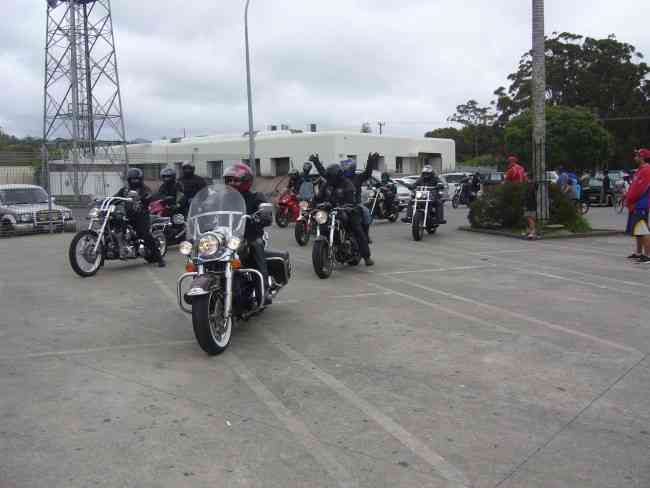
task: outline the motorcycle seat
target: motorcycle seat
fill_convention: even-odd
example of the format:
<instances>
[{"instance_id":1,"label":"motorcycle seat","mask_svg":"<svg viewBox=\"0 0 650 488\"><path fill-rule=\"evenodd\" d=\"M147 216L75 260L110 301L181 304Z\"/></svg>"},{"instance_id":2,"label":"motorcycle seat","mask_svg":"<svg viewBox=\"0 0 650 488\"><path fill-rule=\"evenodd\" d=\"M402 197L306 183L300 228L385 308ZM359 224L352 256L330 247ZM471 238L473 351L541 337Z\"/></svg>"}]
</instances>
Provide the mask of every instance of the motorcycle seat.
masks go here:
<instances>
[{"instance_id":1,"label":"motorcycle seat","mask_svg":"<svg viewBox=\"0 0 650 488\"><path fill-rule=\"evenodd\" d=\"M288 262L289 259L289 252L285 251L279 251L270 249L266 249L265 252L265 256L267 259L270 258L281 258Z\"/></svg>"}]
</instances>

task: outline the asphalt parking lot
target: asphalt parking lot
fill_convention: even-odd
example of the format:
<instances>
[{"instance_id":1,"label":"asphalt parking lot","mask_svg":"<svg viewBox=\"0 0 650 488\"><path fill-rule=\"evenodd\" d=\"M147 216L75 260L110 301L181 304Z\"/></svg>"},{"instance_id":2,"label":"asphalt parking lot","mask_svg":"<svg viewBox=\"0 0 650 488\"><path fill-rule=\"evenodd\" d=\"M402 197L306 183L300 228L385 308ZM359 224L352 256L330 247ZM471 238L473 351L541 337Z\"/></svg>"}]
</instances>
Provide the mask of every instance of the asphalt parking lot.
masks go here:
<instances>
[{"instance_id":1,"label":"asphalt parking lot","mask_svg":"<svg viewBox=\"0 0 650 488\"><path fill-rule=\"evenodd\" d=\"M236 329L231 347L224 355L208 358L195 343L189 317L177 310L174 284L184 262L171 250L167 269L111 262L94 278L84 280L74 275L67 262L67 246L73 235L25 236L0 241L0 487L448 487L650 487L650 304L650 270L625 261L632 242L624 237L528 242L456 231L467 210L449 210L450 224L418 244L411 240L408 225L379 223L372 228L376 266L340 269L328 280L319 280L312 271L310 249L295 245L292 229L271 229L273 246L291 250L295 277L268 311ZM591 209L597 227L623 227L625 218L608 209Z\"/></svg>"}]
</instances>

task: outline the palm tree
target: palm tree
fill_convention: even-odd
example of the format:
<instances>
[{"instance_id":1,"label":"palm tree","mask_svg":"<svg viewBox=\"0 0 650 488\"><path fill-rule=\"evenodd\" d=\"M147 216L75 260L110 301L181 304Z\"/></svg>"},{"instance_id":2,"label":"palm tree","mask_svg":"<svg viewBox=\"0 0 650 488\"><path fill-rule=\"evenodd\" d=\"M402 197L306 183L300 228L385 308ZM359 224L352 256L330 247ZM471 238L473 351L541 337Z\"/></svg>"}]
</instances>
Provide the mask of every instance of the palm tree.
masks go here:
<instances>
[{"instance_id":1,"label":"palm tree","mask_svg":"<svg viewBox=\"0 0 650 488\"><path fill-rule=\"evenodd\" d=\"M533 161L534 181L537 186L537 219L541 224L549 219L549 213L548 183L546 179L545 140L546 131L545 110L546 76L545 61L544 1L545 0L532 0L532 30L533 52L532 87L533 141Z\"/></svg>"}]
</instances>

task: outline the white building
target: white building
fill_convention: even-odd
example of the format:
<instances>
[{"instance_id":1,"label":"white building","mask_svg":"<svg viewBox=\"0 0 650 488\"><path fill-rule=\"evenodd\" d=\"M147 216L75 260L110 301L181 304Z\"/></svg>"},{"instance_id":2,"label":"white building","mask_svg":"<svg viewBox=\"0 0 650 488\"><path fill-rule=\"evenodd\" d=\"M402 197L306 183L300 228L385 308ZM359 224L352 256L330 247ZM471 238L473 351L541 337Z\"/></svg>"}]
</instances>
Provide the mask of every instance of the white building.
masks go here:
<instances>
[{"instance_id":1,"label":"white building","mask_svg":"<svg viewBox=\"0 0 650 488\"><path fill-rule=\"evenodd\" d=\"M407 174L418 173L424 164L432 164L438 173L455 169L455 144L453 140L445 139L398 137L339 131L313 132L281 131L257 132L255 139L256 145L257 175L271 177L286 175L290 168L300 168L312 153L318 153L324 164L335 162L348 158L358 160L360 169L364 167L368 153L377 151L381 156L379 170L397 174ZM175 165L179 167L185 161L193 161L199 174L218 179L231 161L242 160L248 162L248 135L239 135L221 135L174 139L127 146L130 164L142 168L147 178L155 178L162 167Z\"/></svg>"}]
</instances>

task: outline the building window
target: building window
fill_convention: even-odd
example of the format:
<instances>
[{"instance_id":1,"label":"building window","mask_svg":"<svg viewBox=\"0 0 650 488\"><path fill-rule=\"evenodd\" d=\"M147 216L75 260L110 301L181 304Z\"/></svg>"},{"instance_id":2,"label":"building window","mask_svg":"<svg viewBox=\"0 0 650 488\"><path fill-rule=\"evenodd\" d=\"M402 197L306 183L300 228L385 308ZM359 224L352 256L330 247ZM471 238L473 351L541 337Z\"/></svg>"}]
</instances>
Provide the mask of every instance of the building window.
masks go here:
<instances>
[{"instance_id":1,"label":"building window","mask_svg":"<svg viewBox=\"0 0 650 488\"><path fill-rule=\"evenodd\" d=\"M208 176L214 180L219 180L223 178L223 161L207 161Z\"/></svg>"},{"instance_id":2,"label":"building window","mask_svg":"<svg viewBox=\"0 0 650 488\"><path fill-rule=\"evenodd\" d=\"M396 159L395 170L397 174L402 174L403 172L403 158L401 157L396 157Z\"/></svg>"},{"instance_id":3,"label":"building window","mask_svg":"<svg viewBox=\"0 0 650 488\"><path fill-rule=\"evenodd\" d=\"M160 176L160 173L164 165L160 164L147 164L141 166L144 175L144 179L149 180L158 180Z\"/></svg>"},{"instance_id":4,"label":"building window","mask_svg":"<svg viewBox=\"0 0 650 488\"><path fill-rule=\"evenodd\" d=\"M260 159L256 158L255 161L255 168L253 168L255 173L255 176L261 176L261 170L260 163ZM248 159L243 159L243 162L248 165L251 166L250 164L250 160Z\"/></svg>"}]
</instances>

